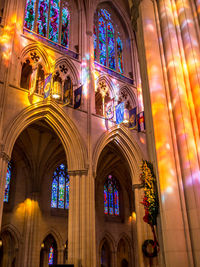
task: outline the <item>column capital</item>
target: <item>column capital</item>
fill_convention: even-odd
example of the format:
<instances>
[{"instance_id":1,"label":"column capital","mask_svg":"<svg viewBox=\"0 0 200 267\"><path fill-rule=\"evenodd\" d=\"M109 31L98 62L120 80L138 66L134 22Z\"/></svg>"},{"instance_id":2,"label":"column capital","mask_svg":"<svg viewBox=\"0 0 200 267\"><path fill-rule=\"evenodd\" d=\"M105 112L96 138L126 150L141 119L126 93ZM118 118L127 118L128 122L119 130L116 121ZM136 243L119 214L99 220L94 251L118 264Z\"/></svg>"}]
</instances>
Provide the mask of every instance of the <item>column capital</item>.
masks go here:
<instances>
[{"instance_id":1,"label":"column capital","mask_svg":"<svg viewBox=\"0 0 200 267\"><path fill-rule=\"evenodd\" d=\"M79 176L83 175L87 175L88 173L88 169L84 169L82 170L69 170L68 173L70 176L74 176L79 175Z\"/></svg>"},{"instance_id":2,"label":"column capital","mask_svg":"<svg viewBox=\"0 0 200 267\"><path fill-rule=\"evenodd\" d=\"M135 189L140 189L144 187L142 183L140 184L136 184L132 185L132 190L135 191Z\"/></svg>"},{"instance_id":3,"label":"column capital","mask_svg":"<svg viewBox=\"0 0 200 267\"><path fill-rule=\"evenodd\" d=\"M6 161L7 164L11 159L4 151L0 151L0 158L1 158L5 161Z\"/></svg>"},{"instance_id":4,"label":"column capital","mask_svg":"<svg viewBox=\"0 0 200 267\"><path fill-rule=\"evenodd\" d=\"M131 8L131 18L132 26L134 31L137 31L137 20L139 16L139 6L142 0L137 0L133 1L133 4Z\"/></svg>"}]
</instances>

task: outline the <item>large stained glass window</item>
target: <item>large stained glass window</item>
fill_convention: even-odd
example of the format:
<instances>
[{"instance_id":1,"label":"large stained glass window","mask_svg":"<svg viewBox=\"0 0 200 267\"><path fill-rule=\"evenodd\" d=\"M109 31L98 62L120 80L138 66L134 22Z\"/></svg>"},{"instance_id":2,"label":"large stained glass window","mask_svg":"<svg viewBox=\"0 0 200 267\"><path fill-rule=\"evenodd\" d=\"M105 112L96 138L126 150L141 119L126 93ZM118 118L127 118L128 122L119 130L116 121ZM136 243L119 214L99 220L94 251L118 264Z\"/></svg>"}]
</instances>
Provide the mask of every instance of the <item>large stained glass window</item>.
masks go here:
<instances>
[{"instance_id":1,"label":"large stained glass window","mask_svg":"<svg viewBox=\"0 0 200 267\"><path fill-rule=\"evenodd\" d=\"M119 187L116 179L111 175L109 175L104 185L104 213L107 215L111 215L118 216L119 214Z\"/></svg>"},{"instance_id":2,"label":"large stained glass window","mask_svg":"<svg viewBox=\"0 0 200 267\"><path fill-rule=\"evenodd\" d=\"M67 2L63 0L26 0L26 6L24 23L24 27L32 31L36 31L36 33L51 40L56 43L59 43L64 46L68 48L69 46L69 35L70 31L69 27L70 23L70 15L69 10L67 6ZM37 11L35 10L37 5Z\"/></svg>"},{"instance_id":3,"label":"large stained glass window","mask_svg":"<svg viewBox=\"0 0 200 267\"><path fill-rule=\"evenodd\" d=\"M53 177L52 186L51 207L53 208L68 209L69 207L69 176L68 174L66 165L62 164L54 171Z\"/></svg>"},{"instance_id":4,"label":"large stained glass window","mask_svg":"<svg viewBox=\"0 0 200 267\"><path fill-rule=\"evenodd\" d=\"M119 32L115 29L116 27L111 18L111 14L105 9L101 9L96 12L94 22L93 33L94 55L94 60L97 61L104 66L108 67L121 73L123 73L123 51L122 40L119 36Z\"/></svg>"},{"instance_id":5,"label":"large stained glass window","mask_svg":"<svg viewBox=\"0 0 200 267\"><path fill-rule=\"evenodd\" d=\"M4 198L4 202L8 202L9 198L10 183L11 181L11 162L8 162L8 164L6 176L6 182L5 189Z\"/></svg>"}]
</instances>

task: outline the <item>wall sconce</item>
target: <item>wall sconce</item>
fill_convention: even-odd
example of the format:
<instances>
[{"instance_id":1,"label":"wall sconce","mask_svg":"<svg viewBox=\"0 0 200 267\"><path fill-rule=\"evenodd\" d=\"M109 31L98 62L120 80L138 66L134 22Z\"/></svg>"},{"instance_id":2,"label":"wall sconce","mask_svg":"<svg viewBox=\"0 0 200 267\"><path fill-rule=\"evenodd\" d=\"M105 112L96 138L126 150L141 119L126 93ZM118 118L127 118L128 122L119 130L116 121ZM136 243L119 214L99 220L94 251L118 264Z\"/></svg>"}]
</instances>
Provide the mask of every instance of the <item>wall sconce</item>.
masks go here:
<instances>
[{"instance_id":1,"label":"wall sconce","mask_svg":"<svg viewBox=\"0 0 200 267\"><path fill-rule=\"evenodd\" d=\"M44 243L42 243L41 246L41 248L44 248Z\"/></svg>"}]
</instances>

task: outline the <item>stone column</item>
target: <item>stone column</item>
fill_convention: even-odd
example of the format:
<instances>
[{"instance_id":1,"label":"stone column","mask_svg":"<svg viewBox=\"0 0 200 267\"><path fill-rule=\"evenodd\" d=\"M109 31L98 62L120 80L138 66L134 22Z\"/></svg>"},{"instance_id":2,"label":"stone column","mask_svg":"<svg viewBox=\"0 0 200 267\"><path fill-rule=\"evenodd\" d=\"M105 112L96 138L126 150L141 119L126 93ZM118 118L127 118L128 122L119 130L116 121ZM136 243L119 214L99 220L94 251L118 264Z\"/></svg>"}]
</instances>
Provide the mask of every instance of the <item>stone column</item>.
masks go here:
<instances>
[{"instance_id":1,"label":"stone column","mask_svg":"<svg viewBox=\"0 0 200 267\"><path fill-rule=\"evenodd\" d=\"M38 221L40 212L39 210L38 199L38 192L33 192L30 197L26 199L24 203L25 209L24 223L23 236L23 254L21 264L22 267L28 267L39 266L40 256L40 248L38 245L38 231L39 225Z\"/></svg>"},{"instance_id":2,"label":"stone column","mask_svg":"<svg viewBox=\"0 0 200 267\"><path fill-rule=\"evenodd\" d=\"M157 167L156 174L158 181L158 185L160 205L160 211L162 235L158 238L163 248L160 253L160 264L168 266L192 266L192 260L189 254L191 251L186 212L184 195L182 189L181 173L179 157L179 153L176 142L176 133L174 127L174 120L171 107L177 101L171 102L168 87L168 81L166 73L166 68L170 66L174 62L169 62L165 66L164 55L162 45L162 40L159 31L158 23L156 15L156 7L155 2L148 0L143 0L139 6L139 17L137 23L137 36L139 57L144 99L148 146L150 160L156 159L155 164ZM188 128L192 141L194 141L193 133ZM179 242L174 242L174 240L182 240ZM165 32L167 35L168 31L166 28ZM182 140L186 141L184 135ZM171 78L175 74L171 74L170 77ZM187 116L189 116L187 108ZM181 145L185 148L185 144Z\"/></svg>"},{"instance_id":3,"label":"stone column","mask_svg":"<svg viewBox=\"0 0 200 267\"><path fill-rule=\"evenodd\" d=\"M189 222L192 253L195 266L200 264L199 256L200 254L199 246L196 242L196 236L200 236L200 195L199 170L198 154L195 137L193 129L193 125L195 122L195 118L191 116L187 87L187 82L184 76L184 70L183 60L181 61L180 43L183 42L184 49L191 86L193 92L199 91L198 77L199 53L197 38L195 40L195 32L189 4L187 2L187 10L185 10L185 1L176 2L176 4L168 0L160 0L158 6L161 28L165 58L166 62L172 108L173 115L175 126L177 145L179 155L182 178L184 189L188 220ZM178 15L174 11L177 7L179 21L181 21L181 26L180 24L182 40L180 40L176 16ZM199 110L199 106L197 107L198 100L196 95L195 105L196 115ZM190 20L190 26L187 27L188 21L184 19L186 15ZM198 113L197 119L200 123L200 117ZM190 266L193 264L191 260ZM195 97L193 94L193 100ZM194 46L194 41L196 45Z\"/></svg>"},{"instance_id":4,"label":"stone column","mask_svg":"<svg viewBox=\"0 0 200 267\"><path fill-rule=\"evenodd\" d=\"M70 179L69 205L69 218L68 241L68 262L73 264L77 267L93 267L96 265L96 261L95 254L96 256L95 237L95 220L94 197L94 178L88 175L87 175L86 171L69 171Z\"/></svg>"}]
</instances>

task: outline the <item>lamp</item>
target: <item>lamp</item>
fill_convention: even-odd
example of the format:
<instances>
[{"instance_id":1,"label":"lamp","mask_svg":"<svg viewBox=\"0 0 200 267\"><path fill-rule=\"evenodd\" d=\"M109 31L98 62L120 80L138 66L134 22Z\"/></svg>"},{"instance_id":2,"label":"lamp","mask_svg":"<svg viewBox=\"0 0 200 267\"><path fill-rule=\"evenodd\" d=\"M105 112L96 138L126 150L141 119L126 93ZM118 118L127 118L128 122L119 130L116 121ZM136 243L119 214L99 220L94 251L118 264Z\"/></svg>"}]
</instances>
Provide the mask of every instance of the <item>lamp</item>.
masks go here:
<instances>
[{"instance_id":1,"label":"lamp","mask_svg":"<svg viewBox=\"0 0 200 267\"><path fill-rule=\"evenodd\" d=\"M52 98L56 99L60 99L62 94L62 86L61 82L57 81L55 81L53 85L52 96Z\"/></svg>"},{"instance_id":2,"label":"lamp","mask_svg":"<svg viewBox=\"0 0 200 267\"><path fill-rule=\"evenodd\" d=\"M129 122L129 110L128 109L124 109L124 118L123 122L124 124L128 124Z\"/></svg>"}]
</instances>

